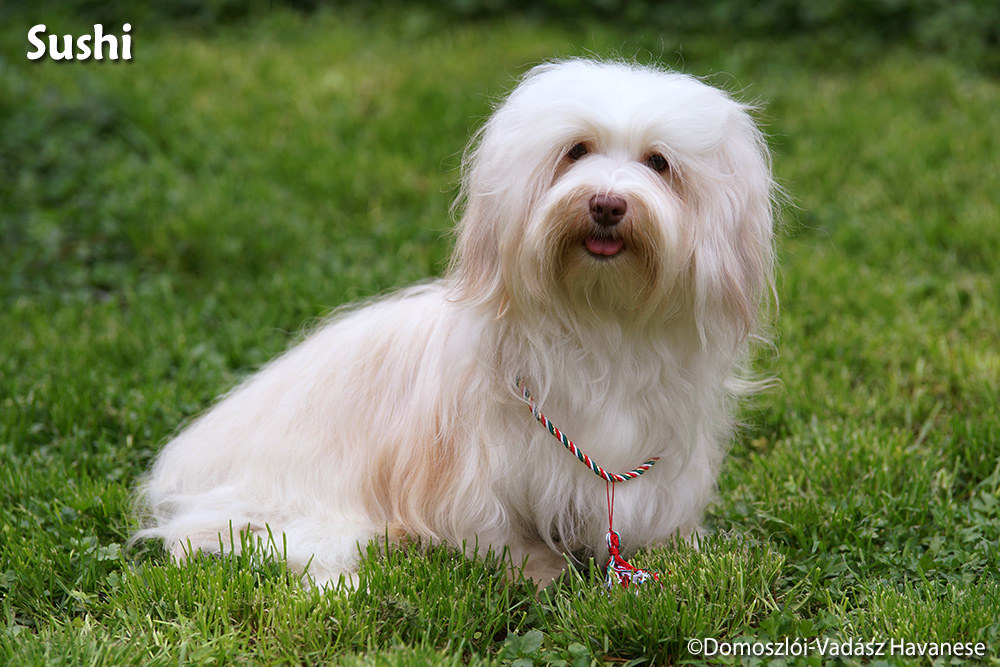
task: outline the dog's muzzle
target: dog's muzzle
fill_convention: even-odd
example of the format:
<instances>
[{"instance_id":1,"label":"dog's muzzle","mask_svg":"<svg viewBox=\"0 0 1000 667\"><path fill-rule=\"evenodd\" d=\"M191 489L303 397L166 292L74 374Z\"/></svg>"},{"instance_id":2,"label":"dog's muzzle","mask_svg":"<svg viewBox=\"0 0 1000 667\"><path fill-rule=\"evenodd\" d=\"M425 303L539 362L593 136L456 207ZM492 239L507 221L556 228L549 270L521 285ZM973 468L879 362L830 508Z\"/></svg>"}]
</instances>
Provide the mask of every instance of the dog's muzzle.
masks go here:
<instances>
[{"instance_id":1,"label":"dog's muzzle","mask_svg":"<svg viewBox=\"0 0 1000 667\"><path fill-rule=\"evenodd\" d=\"M592 255L599 258L608 258L618 255L624 248L624 241L615 228L624 218L628 208L627 202L619 196L611 194L599 194L592 197L589 202L589 209L591 218L598 228L596 232L588 235L584 240L584 244L588 252Z\"/></svg>"}]
</instances>

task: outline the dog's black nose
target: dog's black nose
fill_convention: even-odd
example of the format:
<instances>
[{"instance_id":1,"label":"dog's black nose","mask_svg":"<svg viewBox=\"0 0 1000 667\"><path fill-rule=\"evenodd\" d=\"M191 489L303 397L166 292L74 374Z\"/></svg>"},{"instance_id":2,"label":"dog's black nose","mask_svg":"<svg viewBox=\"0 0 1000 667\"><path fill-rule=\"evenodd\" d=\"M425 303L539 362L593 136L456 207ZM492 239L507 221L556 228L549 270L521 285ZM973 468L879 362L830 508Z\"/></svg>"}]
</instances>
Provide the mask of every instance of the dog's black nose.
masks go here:
<instances>
[{"instance_id":1,"label":"dog's black nose","mask_svg":"<svg viewBox=\"0 0 1000 667\"><path fill-rule=\"evenodd\" d=\"M599 225L604 227L608 227L616 225L621 222L627 210L627 204L625 200L618 196L610 194L598 194L591 198L589 204L590 214L594 222Z\"/></svg>"}]
</instances>

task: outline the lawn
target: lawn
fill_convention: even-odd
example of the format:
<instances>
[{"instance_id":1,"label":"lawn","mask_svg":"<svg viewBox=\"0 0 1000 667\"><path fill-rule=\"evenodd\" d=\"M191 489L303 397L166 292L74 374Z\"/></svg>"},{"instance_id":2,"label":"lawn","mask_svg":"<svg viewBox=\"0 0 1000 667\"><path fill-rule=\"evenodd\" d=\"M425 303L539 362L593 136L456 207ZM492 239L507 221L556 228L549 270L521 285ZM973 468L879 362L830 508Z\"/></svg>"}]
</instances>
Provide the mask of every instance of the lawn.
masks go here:
<instances>
[{"instance_id":1,"label":"lawn","mask_svg":"<svg viewBox=\"0 0 1000 667\"><path fill-rule=\"evenodd\" d=\"M888 45L829 50L806 39L736 42L603 27L582 32L552 23L512 19L446 24L416 9L394 15L270 12L211 29L135 23L131 63L28 62L26 33L40 18L26 9L8 14L0 28L0 662L7 664L604 664L728 662L692 649L691 638L734 652L737 642L794 653L788 663L817 664L850 652L844 661L923 665L938 642L984 645L985 661L1000 665L1000 84L968 64ZM792 197L782 221L775 349L761 356L760 368L782 382L746 408L707 521L714 534L698 552L686 547L642 552L635 561L663 573L663 588L608 596L584 571L541 593L506 583L494 558L467 560L444 548L366 554L365 588L352 596L301 588L279 562L251 556L174 566L154 545L129 548L132 486L171 432L336 306L442 272L449 252L450 207L464 143L514 77L545 57L623 54L683 69L760 103L779 178ZM87 22L56 16L49 21L52 33L87 32Z\"/></svg>"}]
</instances>

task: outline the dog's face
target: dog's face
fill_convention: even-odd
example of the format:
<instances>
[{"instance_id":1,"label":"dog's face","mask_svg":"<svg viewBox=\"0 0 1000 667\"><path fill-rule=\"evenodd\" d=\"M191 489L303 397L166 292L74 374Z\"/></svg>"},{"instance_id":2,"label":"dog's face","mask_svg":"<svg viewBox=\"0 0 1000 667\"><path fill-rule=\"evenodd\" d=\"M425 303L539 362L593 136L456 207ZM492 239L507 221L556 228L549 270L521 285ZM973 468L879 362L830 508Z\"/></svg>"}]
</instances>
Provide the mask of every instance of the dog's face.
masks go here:
<instances>
[{"instance_id":1,"label":"dog's face","mask_svg":"<svg viewBox=\"0 0 1000 667\"><path fill-rule=\"evenodd\" d=\"M629 313L647 309L652 298L668 295L685 260L681 249L689 245L679 220L683 209L681 180L663 144L640 137L629 137L626 132L596 132L594 128L581 128L565 142L570 145L549 161L555 164L550 183L527 213L521 240L510 245L511 255L505 263L515 265L521 280L516 283L536 301L557 290L569 299L575 309Z\"/></svg>"},{"instance_id":2,"label":"dog's face","mask_svg":"<svg viewBox=\"0 0 1000 667\"><path fill-rule=\"evenodd\" d=\"M572 61L538 67L529 74L498 109L480 133L466 165L464 212L454 268L468 295L500 299L503 308L559 310L564 317L580 314L659 321L685 313L695 314L700 331L719 329L720 322L709 322L720 310L738 338L752 330L759 302L769 280L771 259L771 178L764 144L745 108L720 91L687 76L628 65Z\"/></svg>"}]
</instances>

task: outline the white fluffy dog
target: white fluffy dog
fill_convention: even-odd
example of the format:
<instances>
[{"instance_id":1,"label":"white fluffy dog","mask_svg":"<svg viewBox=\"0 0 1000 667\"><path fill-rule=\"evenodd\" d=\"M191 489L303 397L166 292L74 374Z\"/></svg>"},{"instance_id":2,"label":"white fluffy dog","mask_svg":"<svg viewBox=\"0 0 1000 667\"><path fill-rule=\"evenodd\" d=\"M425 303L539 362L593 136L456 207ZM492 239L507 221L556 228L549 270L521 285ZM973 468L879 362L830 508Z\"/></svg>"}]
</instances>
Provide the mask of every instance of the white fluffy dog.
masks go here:
<instances>
[{"instance_id":1,"label":"white fluffy dog","mask_svg":"<svg viewBox=\"0 0 1000 667\"><path fill-rule=\"evenodd\" d=\"M166 445L139 491L150 521L138 538L159 537L179 560L193 551L228 549L231 531L274 536L293 567L306 568L315 582L357 581L359 546L380 539L441 541L478 550L509 548L511 560L542 585L558 574L569 557L608 558L606 486L536 422L515 385L522 378L543 412L604 468L620 473L656 455L660 462L640 479L618 485L614 519L625 553L697 532L730 436L734 401L749 385L741 379L751 341L760 336L760 309L773 291L772 201L774 189L766 144L744 105L690 76L620 62L568 61L540 65L528 73L477 134L466 156L455 256L445 277L338 313L301 343L245 381Z\"/></svg>"}]
</instances>

